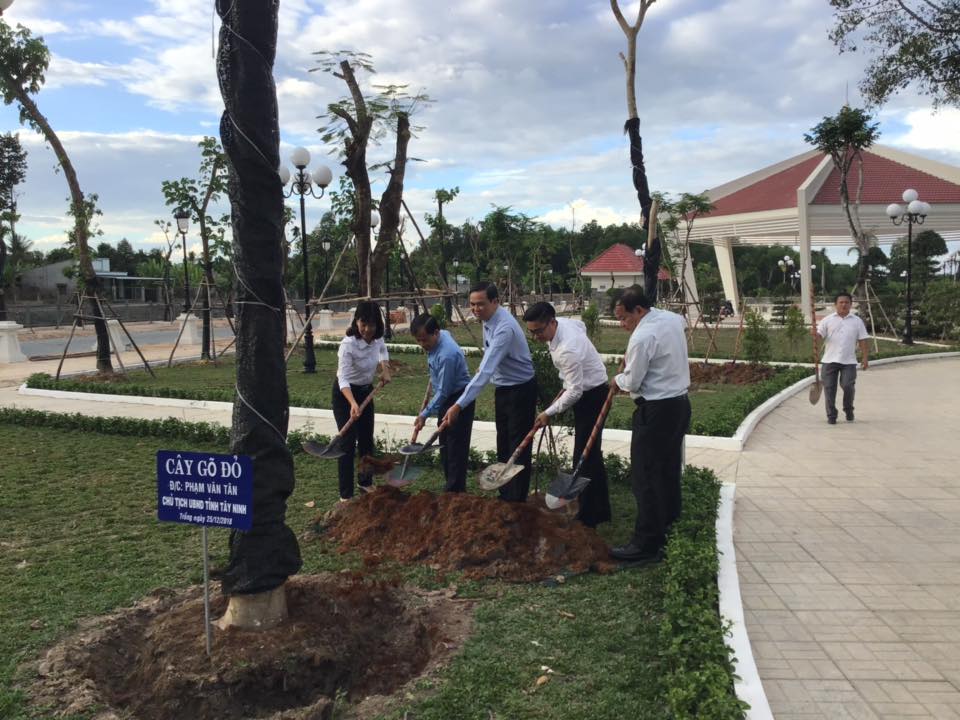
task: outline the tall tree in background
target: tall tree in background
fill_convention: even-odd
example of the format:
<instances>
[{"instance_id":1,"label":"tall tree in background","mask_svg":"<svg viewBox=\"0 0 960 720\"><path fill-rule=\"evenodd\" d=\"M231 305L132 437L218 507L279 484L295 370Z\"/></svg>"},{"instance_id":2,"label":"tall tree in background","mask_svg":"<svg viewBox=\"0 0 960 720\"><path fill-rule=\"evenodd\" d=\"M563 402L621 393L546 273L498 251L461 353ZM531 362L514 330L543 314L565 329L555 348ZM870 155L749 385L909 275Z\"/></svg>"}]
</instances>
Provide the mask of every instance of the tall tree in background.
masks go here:
<instances>
[{"instance_id":1,"label":"tall tree in background","mask_svg":"<svg viewBox=\"0 0 960 720\"><path fill-rule=\"evenodd\" d=\"M201 160L198 179L183 177L175 181L162 181L162 189L167 207L189 210L193 223L199 224L201 238L203 271L207 285L206 292L200 292L202 315L202 339L201 358L208 361L211 357L212 339L210 308L210 294L215 286L211 258L211 241L221 222L207 214L211 201L217 201L226 190L226 177L225 156L215 137L205 137L198 143L201 153ZM192 302L192 298L188 298L187 303Z\"/></svg>"},{"instance_id":2,"label":"tall tree in background","mask_svg":"<svg viewBox=\"0 0 960 720\"><path fill-rule=\"evenodd\" d=\"M945 240L940 234L933 230L928 229L918 233L913 237L910 257L911 265L909 272L914 282L919 282L921 289L925 290L928 282L934 278L939 268L938 257L947 254L948 250ZM899 280L903 272L907 270L907 239L903 236L893 244L890 251L888 266L891 278L895 280Z\"/></svg>"},{"instance_id":3,"label":"tall tree in background","mask_svg":"<svg viewBox=\"0 0 960 720\"><path fill-rule=\"evenodd\" d=\"M279 168L279 134L276 92L273 75L278 23L278 2L268 0L236 2L219 1L215 4L222 21L216 67L225 109L219 127L230 170L228 190L232 208L233 256L237 282L237 396L234 404L231 451L254 458L253 525L251 532L231 531L230 557L223 575L223 592L231 597L223 625L234 624L253 629L265 629L283 620L287 613L283 586L289 576L299 571L302 564L297 538L286 523L286 502L294 487L293 459L285 441L290 413L284 354L284 309L282 240L284 207Z\"/></svg>"},{"instance_id":4,"label":"tall tree in background","mask_svg":"<svg viewBox=\"0 0 960 720\"><path fill-rule=\"evenodd\" d=\"M930 97L935 107L942 105L960 106L960 3L953 0L829 0L834 10L835 24L830 33L830 38L841 51L858 51L863 44L873 54L860 85L861 92L870 105L881 105L891 96L912 85L919 93Z\"/></svg>"},{"instance_id":5,"label":"tall tree in background","mask_svg":"<svg viewBox=\"0 0 960 720\"><path fill-rule=\"evenodd\" d=\"M86 197L81 190L75 169L61 141L46 118L40 111L32 96L38 93L45 80L50 54L42 39L33 37L29 30L20 25L14 31L0 18L0 87L5 105L17 103L21 124L28 125L43 136L54 152L70 190L70 206L68 212L75 222L68 238L75 250L85 291L89 298L86 314L93 317L97 341L97 371L103 373L112 372L109 338L98 300L100 285L92 264L89 248L92 221L97 213L95 196Z\"/></svg>"},{"instance_id":6,"label":"tall tree in background","mask_svg":"<svg viewBox=\"0 0 960 720\"><path fill-rule=\"evenodd\" d=\"M851 236L859 255L858 272L855 295L859 299L865 298L865 284L869 274L869 266L866 260L870 249L875 243L875 238L863 229L859 213L864 177L862 152L870 147L879 137L878 123L871 123L872 117L862 109L845 106L834 116L827 116L808 133L804 134L805 141L830 156L840 176L839 189L842 209L847 220ZM856 180L856 191L851 200L850 185L850 173L855 163L857 167Z\"/></svg>"},{"instance_id":7,"label":"tall tree in background","mask_svg":"<svg viewBox=\"0 0 960 720\"><path fill-rule=\"evenodd\" d=\"M325 125L320 130L322 140L343 153L346 173L354 185L354 208L353 225L360 279L360 295L377 296L382 288L382 277L390 254L396 245L402 207L403 184L408 157L407 149L412 133L418 129L410 125L410 118L418 104L432 102L424 93L408 94L406 85L372 85L374 93L365 95L357 78L357 71L376 73L369 54L344 51L319 51L316 70L329 73L347 84L348 96L328 105ZM379 167L386 167L390 177L386 188L379 201L380 224L376 249L371 252L370 216L373 206L369 172ZM367 167L367 150L371 142L377 144L387 133L395 133L396 141L393 160L385 165Z\"/></svg>"},{"instance_id":8,"label":"tall tree in background","mask_svg":"<svg viewBox=\"0 0 960 720\"><path fill-rule=\"evenodd\" d=\"M438 211L436 216L426 214L426 221L434 231L437 250L439 276L445 288L449 288L449 282L447 268L447 260L448 254L446 244L446 238L449 233L450 225L443 219L443 206L453 201L459 193L459 186L448 189L439 188L435 191L434 198L437 203ZM448 321L452 318L452 302L449 297L444 300L445 313Z\"/></svg>"},{"instance_id":9,"label":"tall tree in background","mask_svg":"<svg viewBox=\"0 0 960 720\"><path fill-rule=\"evenodd\" d=\"M640 240L645 251L644 268L644 291L652 305L657 301L657 281L662 254L660 238L658 232L653 242L648 242L652 202L643 154L641 137L639 133L640 121L638 114L636 99L636 65L637 37L648 10L656 0L640 0L638 7L636 21L632 24L628 23L621 10L617 0L610 0L612 11L627 40L627 54L619 54L625 68L628 117L623 129L629 135L633 182L641 206L643 235Z\"/></svg>"},{"instance_id":10,"label":"tall tree in background","mask_svg":"<svg viewBox=\"0 0 960 720\"><path fill-rule=\"evenodd\" d=\"M18 220L15 187L23 181L27 170L26 152L21 146L18 135L7 133L0 136L0 321L7 320L3 280L8 251L5 236L9 230L11 240L16 237L15 228Z\"/></svg>"}]
</instances>

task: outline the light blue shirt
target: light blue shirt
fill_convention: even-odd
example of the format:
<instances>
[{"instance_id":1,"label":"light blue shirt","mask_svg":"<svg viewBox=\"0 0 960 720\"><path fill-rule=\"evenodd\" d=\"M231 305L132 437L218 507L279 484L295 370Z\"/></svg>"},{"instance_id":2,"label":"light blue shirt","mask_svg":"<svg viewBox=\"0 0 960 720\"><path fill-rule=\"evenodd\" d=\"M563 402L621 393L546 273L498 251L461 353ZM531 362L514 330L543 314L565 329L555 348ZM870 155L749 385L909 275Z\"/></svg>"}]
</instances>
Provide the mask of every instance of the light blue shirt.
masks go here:
<instances>
[{"instance_id":1,"label":"light blue shirt","mask_svg":"<svg viewBox=\"0 0 960 720\"><path fill-rule=\"evenodd\" d=\"M652 308L640 321L630 337L626 351L624 371L615 377L617 384L623 391L628 391L633 399L659 400L677 397L687 393L690 382L688 352L683 320L679 314Z\"/></svg>"},{"instance_id":2,"label":"light blue shirt","mask_svg":"<svg viewBox=\"0 0 960 720\"><path fill-rule=\"evenodd\" d=\"M471 380L456 404L463 408L475 400L480 391L492 380L493 384L498 387L519 385L530 381L535 375L529 347L519 324L504 307L499 307L488 322L483 323L484 355L476 374Z\"/></svg>"},{"instance_id":3,"label":"light blue shirt","mask_svg":"<svg viewBox=\"0 0 960 720\"><path fill-rule=\"evenodd\" d=\"M438 414L441 407L454 393L463 389L471 381L465 358L459 345L448 331L440 330L439 339L435 347L428 354L428 366L430 378L434 393L430 403L419 415L423 418Z\"/></svg>"}]
</instances>

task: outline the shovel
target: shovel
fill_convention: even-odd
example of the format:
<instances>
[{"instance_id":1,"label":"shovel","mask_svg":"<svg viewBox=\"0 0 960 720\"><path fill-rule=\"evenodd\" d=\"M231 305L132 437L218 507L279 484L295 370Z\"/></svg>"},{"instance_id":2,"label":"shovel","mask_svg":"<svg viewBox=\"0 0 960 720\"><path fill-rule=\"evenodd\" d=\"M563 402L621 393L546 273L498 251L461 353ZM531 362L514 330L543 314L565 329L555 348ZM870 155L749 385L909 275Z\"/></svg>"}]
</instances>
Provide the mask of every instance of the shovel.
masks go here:
<instances>
[{"instance_id":1,"label":"shovel","mask_svg":"<svg viewBox=\"0 0 960 720\"><path fill-rule=\"evenodd\" d=\"M576 465L570 474L560 471L548 487L545 499L546 506L552 510L562 508L579 495L590 483L592 479L580 475L584 461L590 453L612 404L613 399L617 391L612 384L609 392Z\"/></svg>"},{"instance_id":2,"label":"shovel","mask_svg":"<svg viewBox=\"0 0 960 720\"><path fill-rule=\"evenodd\" d=\"M394 487L402 487L408 485L422 474L423 469L418 467L408 468L408 463L411 456L418 455L439 447L434 445L441 433L446 427L446 423L442 422L426 443L416 443L418 431L414 432L410 444L402 447L399 452L406 457L398 474L396 467L387 475L387 482Z\"/></svg>"},{"instance_id":3,"label":"shovel","mask_svg":"<svg viewBox=\"0 0 960 720\"><path fill-rule=\"evenodd\" d=\"M336 459L341 457L347 453L343 447L344 437L350 428L370 403L377 392L384 387L385 383L382 379L380 382L361 404L359 407L359 414L355 417L351 417L326 447L320 445L313 441L306 441L302 443L303 449L310 454L325 459Z\"/></svg>"},{"instance_id":4,"label":"shovel","mask_svg":"<svg viewBox=\"0 0 960 720\"><path fill-rule=\"evenodd\" d=\"M478 476L478 485L484 490L493 490L498 489L509 482L524 469L524 465L516 465L517 461L525 449L532 441L538 429L535 425L529 432L510 457L506 463L495 463L483 469ZM550 404L554 404L562 395L564 391L562 389Z\"/></svg>"},{"instance_id":5,"label":"shovel","mask_svg":"<svg viewBox=\"0 0 960 720\"><path fill-rule=\"evenodd\" d=\"M809 391L809 401L812 405L816 405L820 398L822 391L822 385L819 374L819 346L815 310L814 293L812 284L811 282L810 297L811 323L813 346L813 356L815 371L815 380Z\"/></svg>"}]
</instances>

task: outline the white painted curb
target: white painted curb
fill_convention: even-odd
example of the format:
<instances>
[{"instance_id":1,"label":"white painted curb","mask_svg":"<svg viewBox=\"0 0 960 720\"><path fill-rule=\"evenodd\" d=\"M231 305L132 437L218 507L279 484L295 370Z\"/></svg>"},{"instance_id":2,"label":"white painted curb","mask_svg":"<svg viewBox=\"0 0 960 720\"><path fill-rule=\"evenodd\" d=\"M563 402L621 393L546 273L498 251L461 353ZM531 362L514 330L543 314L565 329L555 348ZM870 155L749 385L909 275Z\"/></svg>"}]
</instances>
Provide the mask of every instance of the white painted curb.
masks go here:
<instances>
[{"instance_id":1,"label":"white painted curb","mask_svg":"<svg viewBox=\"0 0 960 720\"><path fill-rule=\"evenodd\" d=\"M733 535L733 521L735 501L735 486L731 484L722 484L720 502L716 524L717 544L719 564L718 578L719 600L719 610L721 618L730 621L730 632L723 638L733 654L735 671L739 678L735 683L736 696L750 705L747 715L748 720L774 720L756 665L746 627L740 591Z\"/></svg>"}]
</instances>

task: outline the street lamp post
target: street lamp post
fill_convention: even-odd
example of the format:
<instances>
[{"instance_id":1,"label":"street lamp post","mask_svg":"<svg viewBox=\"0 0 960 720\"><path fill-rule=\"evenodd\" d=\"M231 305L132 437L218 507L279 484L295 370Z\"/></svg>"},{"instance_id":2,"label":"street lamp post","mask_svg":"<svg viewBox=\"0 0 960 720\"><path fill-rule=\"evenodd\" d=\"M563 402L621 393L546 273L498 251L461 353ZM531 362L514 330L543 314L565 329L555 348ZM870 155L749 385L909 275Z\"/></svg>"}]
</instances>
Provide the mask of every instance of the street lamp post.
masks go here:
<instances>
[{"instance_id":1,"label":"street lamp post","mask_svg":"<svg viewBox=\"0 0 960 720\"><path fill-rule=\"evenodd\" d=\"M902 195L902 199L907 205L906 209L896 203L890 204L887 208L887 213L894 225L898 226L904 223L908 224L907 267L906 273L907 289L907 304L904 335L902 340L903 344L913 345L912 330L912 290L911 286L912 274L912 228L914 224L922 225L930 211L930 204L919 200L917 191L908 188Z\"/></svg>"},{"instance_id":2,"label":"street lamp post","mask_svg":"<svg viewBox=\"0 0 960 720\"><path fill-rule=\"evenodd\" d=\"M312 324L309 320L310 308L310 296L308 246L305 219L305 195L318 199L322 198L326 188L332 180L332 172L326 165L320 165L311 176L306 169L311 159L309 151L302 147L296 147L289 158L296 170L293 174L283 165L278 172L284 186L292 179L290 190L283 195L288 198L295 194L299 196L300 210L303 277L304 311L306 322L304 337L304 373L316 373L316 364ZM319 195L314 192L313 187L314 183L320 190Z\"/></svg>"},{"instance_id":3,"label":"street lamp post","mask_svg":"<svg viewBox=\"0 0 960 720\"><path fill-rule=\"evenodd\" d=\"M795 263L793 259L789 255L785 255L782 260L779 260L777 264L783 274L782 284L786 284L787 274L793 270Z\"/></svg>"},{"instance_id":4,"label":"street lamp post","mask_svg":"<svg viewBox=\"0 0 960 720\"><path fill-rule=\"evenodd\" d=\"M184 314L188 314L191 308L187 252L186 241L186 236L189 229L189 221L190 217L189 212L182 208L178 208L174 213L178 231L181 235L182 239L185 292L184 297Z\"/></svg>"}]
</instances>

